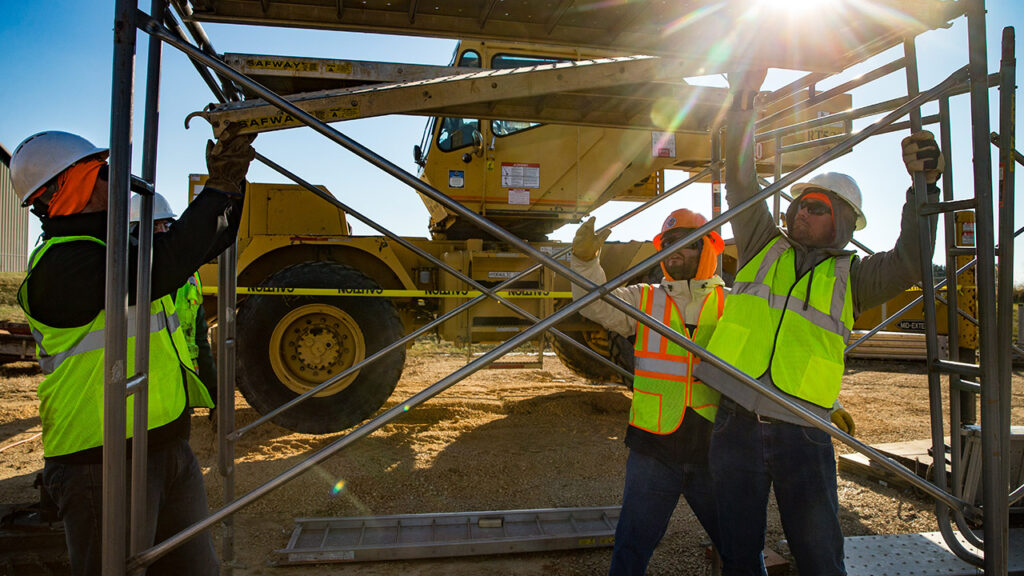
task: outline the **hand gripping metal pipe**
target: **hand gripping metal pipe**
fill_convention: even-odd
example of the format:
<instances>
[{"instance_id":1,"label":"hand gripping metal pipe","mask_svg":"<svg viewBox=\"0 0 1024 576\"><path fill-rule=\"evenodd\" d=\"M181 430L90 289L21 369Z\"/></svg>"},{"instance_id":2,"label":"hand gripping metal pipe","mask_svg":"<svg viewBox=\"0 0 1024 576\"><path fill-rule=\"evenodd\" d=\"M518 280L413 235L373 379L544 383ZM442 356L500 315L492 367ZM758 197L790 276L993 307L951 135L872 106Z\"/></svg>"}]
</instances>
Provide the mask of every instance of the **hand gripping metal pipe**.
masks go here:
<instances>
[{"instance_id":1,"label":"hand gripping metal pipe","mask_svg":"<svg viewBox=\"0 0 1024 576\"><path fill-rule=\"evenodd\" d=\"M661 259L655 254L602 286L597 286L568 270L549 257L534 250L519 239L471 212L464 215L483 228L516 246L551 268L592 291L409 399L313 454L309 458L178 534L132 559L132 566L148 564L196 533L251 503L357 440L367 435L488 364L517 346L598 298L603 298L611 304L681 346L744 382L803 419L879 462L881 466L914 484L933 497L961 510L968 508L968 504L936 488L869 446L864 445L803 408L793 404L773 390L726 363L658 321L614 298L608 298L610 292ZM780 188L791 184L822 164L844 153L880 129L918 106L933 94L939 94L963 78L966 70L960 70L931 90L914 99L844 143L826 152L753 197L725 213L719 221L709 222L667 248L676 250L699 238L736 214L763 200ZM315 129L398 177L431 197L436 197L455 211L468 211L422 183L327 127L318 124ZM219 71L248 86L262 88L220 64ZM290 113L299 111L278 97L275 103ZM189 47L175 45L193 58L204 59ZM159 35L163 32L151 22L146 24L146 32ZM299 113L298 118L313 125L320 123ZM205 58L204 64L217 68L218 62Z\"/></svg>"}]
</instances>

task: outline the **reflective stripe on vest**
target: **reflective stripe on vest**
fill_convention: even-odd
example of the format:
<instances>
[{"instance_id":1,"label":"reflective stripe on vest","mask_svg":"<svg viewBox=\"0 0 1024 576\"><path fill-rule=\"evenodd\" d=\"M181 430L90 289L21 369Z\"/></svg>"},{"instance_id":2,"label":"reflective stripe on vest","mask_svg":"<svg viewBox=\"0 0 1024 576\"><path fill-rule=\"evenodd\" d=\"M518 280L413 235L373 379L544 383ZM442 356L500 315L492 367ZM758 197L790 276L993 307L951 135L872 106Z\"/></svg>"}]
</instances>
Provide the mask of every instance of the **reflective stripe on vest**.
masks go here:
<instances>
[{"instance_id":1,"label":"reflective stripe on vest","mask_svg":"<svg viewBox=\"0 0 1024 576\"><path fill-rule=\"evenodd\" d=\"M74 355L103 349L105 344L105 330L101 328L90 332L69 350L52 355L48 354L42 345L44 341L42 332L33 326L32 333L37 345L37 352L38 362L44 374L52 374L67 359ZM162 309L150 315L150 334L156 333L166 328L172 333L178 328L178 321L175 315L168 316ZM136 334L136 307L131 305L128 309L128 338L134 338Z\"/></svg>"},{"instance_id":2,"label":"reflective stripe on vest","mask_svg":"<svg viewBox=\"0 0 1024 576\"><path fill-rule=\"evenodd\" d=\"M48 372L38 391L43 432L44 456L51 457L74 453L103 445L104 339L105 313L101 310L88 324L70 328L51 327L34 318L28 304L28 285L32 277L32 270L50 247L64 242L89 241L104 245L102 241L88 236L52 237L31 255L28 275L18 291L19 303L25 311L35 339L41 367ZM170 296L165 296L150 303L149 309L152 325L150 343L148 425L151 429L171 423L186 407L186 395L193 397L193 386L190 381L187 394L182 381L182 352L185 348ZM127 342L127 374L134 374L134 322L131 322ZM128 397L126 408L127 437L131 437L133 416L132 397ZM198 387L194 399L212 404L204 388L196 379ZM136 310L132 306L128 316L133 317Z\"/></svg>"},{"instance_id":3,"label":"reflective stripe on vest","mask_svg":"<svg viewBox=\"0 0 1024 576\"><path fill-rule=\"evenodd\" d=\"M195 340L198 310L203 301L202 296L202 287L198 273L194 273L186 283L177 290L174 300L177 316L183 331L183 335L188 350L192 368L198 370L199 347Z\"/></svg>"},{"instance_id":4,"label":"reflective stripe on vest","mask_svg":"<svg viewBox=\"0 0 1024 576\"><path fill-rule=\"evenodd\" d=\"M693 378L692 371L701 360L642 323L638 323L635 349L634 386L630 417L630 425L657 434L669 434L678 429L684 419L686 407L690 407L707 420L714 421L720 394ZM683 317L674 301L664 288L642 285L640 309L686 337L691 338ZM700 346L706 345L716 325L724 303L724 293L721 287L717 287L704 298L692 339Z\"/></svg>"},{"instance_id":5,"label":"reflective stripe on vest","mask_svg":"<svg viewBox=\"0 0 1024 576\"><path fill-rule=\"evenodd\" d=\"M708 350L755 378L759 378L770 368L773 383L783 391L823 407L831 407L839 393L844 365L844 348L853 327L852 294L848 287L852 255L829 257L800 277L796 277L795 252L786 238L779 236L771 242L738 272L719 325L708 346Z\"/></svg>"}]
</instances>

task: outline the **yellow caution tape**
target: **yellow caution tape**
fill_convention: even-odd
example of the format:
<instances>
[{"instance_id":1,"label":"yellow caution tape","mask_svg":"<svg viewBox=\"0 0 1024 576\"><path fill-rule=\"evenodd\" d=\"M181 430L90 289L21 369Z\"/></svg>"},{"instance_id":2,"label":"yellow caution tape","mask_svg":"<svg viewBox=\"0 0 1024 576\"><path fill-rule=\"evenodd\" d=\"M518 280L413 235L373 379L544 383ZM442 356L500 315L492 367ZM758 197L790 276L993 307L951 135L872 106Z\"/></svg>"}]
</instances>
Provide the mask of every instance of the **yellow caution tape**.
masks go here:
<instances>
[{"instance_id":1,"label":"yellow caution tape","mask_svg":"<svg viewBox=\"0 0 1024 576\"><path fill-rule=\"evenodd\" d=\"M257 287L237 287L236 294L323 296L396 297L433 298L473 298L481 295L481 291L471 290L411 290L377 289L329 288ZM572 293L568 291L553 291L522 289L513 289L496 292L504 298L519 298L550 299L561 298L568 299L572 297ZM203 294L217 294L217 287L203 286Z\"/></svg>"}]
</instances>

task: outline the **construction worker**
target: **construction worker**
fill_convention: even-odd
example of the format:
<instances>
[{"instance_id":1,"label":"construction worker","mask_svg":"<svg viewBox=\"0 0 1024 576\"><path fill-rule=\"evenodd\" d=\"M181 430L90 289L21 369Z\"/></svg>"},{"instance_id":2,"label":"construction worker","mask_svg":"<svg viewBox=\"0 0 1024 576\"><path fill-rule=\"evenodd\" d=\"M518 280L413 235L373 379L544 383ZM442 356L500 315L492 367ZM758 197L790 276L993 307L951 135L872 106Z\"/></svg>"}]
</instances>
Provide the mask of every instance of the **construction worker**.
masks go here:
<instances>
[{"instance_id":1,"label":"construction worker","mask_svg":"<svg viewBox=\"0 0 1024 576\"><path fill-rule=\"evenodd\" d=\"M186 283L179 288L173 298L180 326L183 331L188 348L193 370L197 372L212 400L216 403L216 366L213 356L208 334L209 330L203 305L202 286L198 271L191 275ZM177 216L164 196L155 192L153 199L154 236L169 231ZM133 194L130 209L130 222L135 231L140 218L142 197Z\"/></svg>"},{"instance_id":2,"label":"construction worker","mask_svg":"<svg viewBox=\"0 0 1024 576\"><path fill-rule=\"evenodd\" d=\"M715 505L707 462L708 446L719 394L691 377L693 367L701 360L605 302L598 301L581 310L581 314L625 338L635 335L633 395L625 441L629 449L621 514L616 529L610 575L644 574L656 546L663 536L681 493L714 543L718 544ZM700 239L666 256L660 265L664 276L660 285L638 284L617 288L612 294L700 344L707 345L725 302L724 282L715 273L717 258L725 246L719 235L712 231ZM572 245L571 268L599 285L607 280L598 260L599 252L611 229L595 235L593 217L579 227ZM683 208L671 212L653 243L658 250L680 240L707 221L702 215ZM587 291L574 284L573 297L580 298Z\"/></svg>"},{"instance_id":3,"label":"construction worker","mask_svg":"<svg viewBox=\"0 0 1024 576\"><path fill-rule=\"evenodd\" d=\"M28 273L17 295L37 341L37 354L45 377L38 390L45 463L42 480L63 518L72 571L76 576L101 574L101 523L104 373L104 312L108 182L107 152L79 136L55 130L32 135L17 147L10 162L14 191L41 221L43 243L31 254ZM190 406L213 406L208 393L192 372L187 345L177 322L172 296L198 267L229 246L236 238L243 200L245 174L254 155L250 137L237 137L233 128L207 146L208 183L171 231L154 237L153 253L150 351L148 393L148 450L146 532L149 546L206 517L208 508L201 471L188 442ZM147 568L150 575L215 575L220 570L209 532L193 538ZM129 310L135 312L136 248L131 246L128 260ZM129 329L127 374L134 373L134 337Z\"/></svg>"},{"instance_id":4,"label":"construction worker","mask_svg":"<svg viewBox=\"0 0 1024 576\"><path fill-rule=\"evenodd\" d=\"M860 258L852 251L843 251L854 232L867 226L859 188L851 176L832 172L817 175L791 188L794 199L786 213L787 230L778 229L765 202L756 204L732 219L740 267L721 318L707 350L824 419L838 396L845 366L844 349L856 317L863 311L881 304L920 280L922 258L929 262L932 253L921 255L918 242L920 227L910 189L903 207L901 233L893 249ZM769 492L773 485L783 528L800 574L823 576L845 574L842 531L839 523L835 457L831 437L705 361L697 368L696 376L723 394L712 434L709 460L717 498L723 572L726 576L766 574L762 557ZM764 79L764 70L730 74L731 102L727 116L726 169L728 205L736 206L759 192L753 153L754 98ZM903 158L909 172L923 171L933 198L944 161L931 133L921 131L903 140Z\"/></svg>"}]
</instances>

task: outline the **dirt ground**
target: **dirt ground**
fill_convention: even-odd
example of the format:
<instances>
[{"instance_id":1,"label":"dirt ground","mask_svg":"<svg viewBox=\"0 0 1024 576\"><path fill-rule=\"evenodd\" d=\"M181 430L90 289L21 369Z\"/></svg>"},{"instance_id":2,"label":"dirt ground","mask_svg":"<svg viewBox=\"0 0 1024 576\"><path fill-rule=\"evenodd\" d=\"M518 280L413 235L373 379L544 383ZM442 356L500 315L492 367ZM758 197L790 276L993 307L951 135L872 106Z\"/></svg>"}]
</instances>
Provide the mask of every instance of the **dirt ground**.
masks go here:
<instances>
[{"instance_id":1,"label":"dirt ground","mask_svg":"<svg viewBox=\"0 0 1024 576\"><path fill-rule=\"evenodd\" d=\"M275 550L286 546L296 517L325 517L612 505L619 504L627 451L622 442L630 394L621 386L590 384L569 372L554 357L547 357L543 369L482 371L338 454L236 515L236 574L300 576L342 573L369 576L397 574L422 575L444 574L575 575L606 573L610 549L363 564L275 567ZM859 438L871 444L928 438L927 380L921 363L860 362L849 364L841 400L856 420ZM32 480L43 464L35 389L41 377L30 363L0 366L0 504L35 501ZM933 504L909 490L901 491L857 475L841 472L838 483L842 525L846 536L936 531ZM237 447L237 493L242 495L299 462L308 454L342 435L316 436L295 434L270 424L244 437ZM680 504L650 566L650 575L706 574L710 570L703 556L706 537L684 502ZM466 356L423 352L413 348L401 382L388 407L429 386L463 364ZM192 444L203 467L212 508L222 506L221 480L216 471L216 442L213 427L205 415L194 416ZM768 546L785 555L784 536L773 504L769 516ZM1024 423L1024 375L1014 375L1013 423ZM252 422L257 415L238 396L237 425ZM344 487L339 493L332 490L341 481Z\"/></svg>"}]
</instances>

